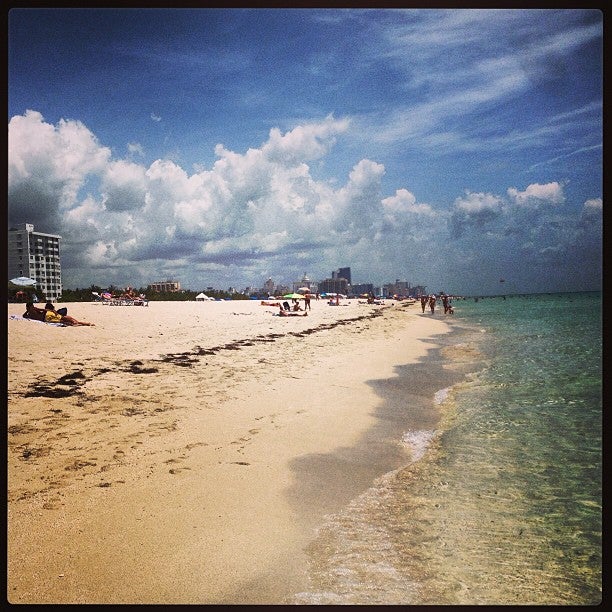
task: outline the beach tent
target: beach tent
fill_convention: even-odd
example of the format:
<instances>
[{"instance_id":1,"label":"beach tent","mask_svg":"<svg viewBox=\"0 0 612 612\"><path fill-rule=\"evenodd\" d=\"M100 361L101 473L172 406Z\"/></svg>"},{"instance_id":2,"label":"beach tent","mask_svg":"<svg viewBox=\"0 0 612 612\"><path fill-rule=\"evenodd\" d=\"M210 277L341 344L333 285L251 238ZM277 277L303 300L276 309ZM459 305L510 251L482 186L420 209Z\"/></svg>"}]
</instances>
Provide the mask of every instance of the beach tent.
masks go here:
<instances>
[{"instance_id":1,"label":"beach tent","mask_svg":"<svg viewBox=\"0 0 612 612\"><path fill-rule=\"evenodd\" d=\"M195 297L195 300L200 301L212 300L215 298L211 298L202 292Z\"/></svg>"}]
</instances>

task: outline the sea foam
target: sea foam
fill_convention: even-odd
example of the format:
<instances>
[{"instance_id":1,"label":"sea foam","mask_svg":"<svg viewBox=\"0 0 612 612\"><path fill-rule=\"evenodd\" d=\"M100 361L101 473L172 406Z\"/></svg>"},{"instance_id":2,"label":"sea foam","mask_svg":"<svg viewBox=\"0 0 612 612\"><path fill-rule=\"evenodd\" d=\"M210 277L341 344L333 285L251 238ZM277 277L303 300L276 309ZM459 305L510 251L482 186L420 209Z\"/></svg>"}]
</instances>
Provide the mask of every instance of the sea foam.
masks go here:
<instances>
[{"instance_id":1,"label":"sea foam","mask_svg":"<svg viewBox=\"0 0 612 612\"><path fill-rule=\"evenodd\" d=\"M435 430L418 430L416 431L409 431L403 434L402 439L402 443L406 446L410 448L412 456L412 461L415 462L422 458L435 435Z\"/></svg>"}]
</instances>

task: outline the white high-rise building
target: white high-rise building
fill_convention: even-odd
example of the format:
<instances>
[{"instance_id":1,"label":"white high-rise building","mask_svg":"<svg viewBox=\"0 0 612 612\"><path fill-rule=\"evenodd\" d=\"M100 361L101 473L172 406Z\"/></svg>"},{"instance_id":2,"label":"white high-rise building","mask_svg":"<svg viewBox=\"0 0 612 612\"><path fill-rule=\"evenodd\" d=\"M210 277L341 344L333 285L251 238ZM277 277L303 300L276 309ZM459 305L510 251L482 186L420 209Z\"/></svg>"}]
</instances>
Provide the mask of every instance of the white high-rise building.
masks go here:
<instances>
[{"instance_id":1,"label":"white high-rise building","mask_svg":"<svg viewBox=\"0 0 612 612\"><path fill-rule=\"evenodd\" d=\"M37 281L35 288L39 296L49 301L56 301L62 293L60 254L60 243L61 237L57 235L35 232L33 224L25 223L9 229L8 234L8 278L28 277Z\"/></svg>"}]
</instances>

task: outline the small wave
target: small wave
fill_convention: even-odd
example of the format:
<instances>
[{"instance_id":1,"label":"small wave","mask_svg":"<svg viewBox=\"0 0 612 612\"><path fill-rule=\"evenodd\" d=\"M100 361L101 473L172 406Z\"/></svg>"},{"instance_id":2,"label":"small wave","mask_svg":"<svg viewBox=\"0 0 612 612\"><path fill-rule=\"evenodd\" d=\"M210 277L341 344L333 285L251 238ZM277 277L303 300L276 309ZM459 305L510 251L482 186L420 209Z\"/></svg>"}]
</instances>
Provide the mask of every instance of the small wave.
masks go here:
<instances>
[{"instance_id":1,"label":"small wave","mask_svg":"<svg viewBox=\"0 0 612 612\"><path fill-rule=\"evenodd\" d=\"M417 431L409 431L403 434L402 439L402 443L410 448L412 455L412 461L415 462L421 459L425 453L436 433L434 430L419 430Z\"/></svg>"},{"instance_id":2,"label":"small wave","mask_svg":"<svg viewBox=\"0 0 612 612\"><path fill-rule=\"evenodd\" d=\"M307 589L294 595L290 603L296 605L391 605L415 601L418 586L401 570L402 564L393 535L395 531L392 514L389 507L393 505L397 474L403 468L398 468L376 479L371 487L353 500L340 512L326 516L323 524L317 530L317 536L306 549L309 559L309 583ZM406 528L402 521L401 529Z\"/></svg>"}]
</instances>

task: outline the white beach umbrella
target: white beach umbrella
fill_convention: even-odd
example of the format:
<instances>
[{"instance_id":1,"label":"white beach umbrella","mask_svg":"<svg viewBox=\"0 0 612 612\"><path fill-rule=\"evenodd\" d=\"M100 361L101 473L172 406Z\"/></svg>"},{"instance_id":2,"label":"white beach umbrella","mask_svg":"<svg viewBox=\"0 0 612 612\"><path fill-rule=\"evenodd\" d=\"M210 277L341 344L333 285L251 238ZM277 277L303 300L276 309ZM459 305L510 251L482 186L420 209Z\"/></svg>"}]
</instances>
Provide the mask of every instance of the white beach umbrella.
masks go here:
<instances>
[{"instance_id":1,"label":"white beach umbrella","mask_svg":"<svg viewBox=\"0 0 612 612\"><path fill-rule=\"evenodd\" d=\"M16 285L21 286L32 286L37 284L37 280L27 277L18 277L16 278L10 279L9 283L10 282Z\"/></svg>"}]
</instances>

